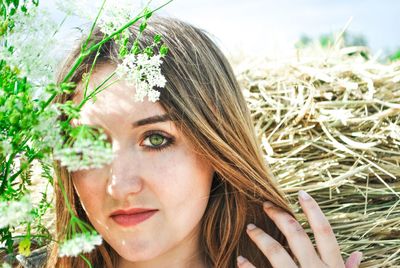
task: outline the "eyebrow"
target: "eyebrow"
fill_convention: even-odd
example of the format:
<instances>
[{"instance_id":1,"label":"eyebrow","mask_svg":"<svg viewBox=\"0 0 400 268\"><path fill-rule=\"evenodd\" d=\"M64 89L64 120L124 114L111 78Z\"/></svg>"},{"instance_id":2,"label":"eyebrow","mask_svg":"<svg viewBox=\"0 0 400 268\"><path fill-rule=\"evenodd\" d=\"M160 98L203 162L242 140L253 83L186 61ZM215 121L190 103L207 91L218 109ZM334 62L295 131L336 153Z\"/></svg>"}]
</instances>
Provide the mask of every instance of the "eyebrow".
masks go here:
<instances>
[{"instance_id":1,"label":"eyebrow","mask_svg":"<svg viewBox=\"0 0 400 268\"><path fill-rule=\"evenodd\" d=\"M133 123L132 122L132 127L134 128L145 125L150 124L161 122L164 122L172 120L168 114L164 114L162 115L157 115L139 120Z\"/></svg>"}]
</instances>

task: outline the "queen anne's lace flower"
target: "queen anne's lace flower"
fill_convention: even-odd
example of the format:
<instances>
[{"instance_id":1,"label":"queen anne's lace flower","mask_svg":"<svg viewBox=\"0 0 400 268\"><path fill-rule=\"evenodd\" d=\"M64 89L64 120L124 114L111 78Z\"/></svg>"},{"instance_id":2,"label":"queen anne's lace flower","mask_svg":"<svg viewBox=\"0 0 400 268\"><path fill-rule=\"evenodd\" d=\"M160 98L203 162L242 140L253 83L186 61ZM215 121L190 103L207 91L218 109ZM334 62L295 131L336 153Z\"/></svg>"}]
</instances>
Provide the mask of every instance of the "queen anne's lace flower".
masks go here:
<instances>
[{"instance_id":1,"label":"queen anne's lace flower","mask_svg":"<svg viewBox=\"0 0 400 268\"><path fill-rule=\"evenodd\" d=\"M1 154L5 157L7 155L11 153L12 149L12 145L9 140L0 136L2 140L0 142L0 149L1 153L0 154Z\"/></svg>"},{"instance_id":2,"label":"queen anne's lace flower","mask_svg":"<svg viewBox=\"0 0 400 268\"><path fill-rule=\"evenodd\" d=\"M49 148L55 148L61 144L62 144L61 128L59 124L58 118L61 113L56 105L52 105L47 107L45 111L40 114L38 119L39 123L32 128L31 132L34 136L39 138L34 140L32 147L40 149Z\"/></svg>"},{"instance_id":3,"label":"queen anne's lace flower","mask_svg":"<svg viewBox=\"0 0 400 268\"><path fill-rule=\"evenodd\" d=\"M129 85L134 85L136 90L135 101L144 101L144 98L147 94L149 101L155 102L159 99L160 93L152 88L156 86L159 87L164 87L166 83L166 79L161 72L160 65L162 64L161 55L155 55L150 57L146 54L133 55L131 54L126 57L123 61L117 68L116 73L120 78L124 78Z\"/></svg>"},{"instance_id":4,"label":"queen anne's lace flower","mask_svg":"<svg viewBox=\"0 0 400 268\"><path fill-rule=\"evenodd\" d=\"M94 234L89 234L85 233L87 234L75 234L73 238L64 242L64 243L60 245L59 253L59 257L69 256L70 257L75 257L82 253L88 253L92 251L95 247L102 244L102 239L100 235Z\"/></svg>"},{"instance_id":5,"label":"queen anne's lace flower","mask_svg":"<svg viewBox=\"0 0 400 268\"><path fill-rule=\"evenodd\" d=\"M14 16L14 27L12 33L6 36L7 46L0 46L0 58L6 61L8 65L18 67L22 77L25 76L35 85L45 85L53 79L56 66L61 60L62 55L58 52L60 47L57 41L59 37L53 35L58 28L58 24L54 21L46 10L37 10L37 8L29 8L27 13L17 12ZM8 48L12 46L12 51Z\"/></svg>"},{"instance_id":6,"label":"queen anne's lace flower","mask_svg":"<svg viewBox=\"0 0 400 268\"><path fill-rule=\"evenodd\" d=\"M142 5L141 1L123 0L119 0L117 1L106 1L106 2L98 20L98 25L103 33L107 34L111 34L115 31L120 28L127 23L133 18L135 18L142 9ZM94 21L101 6L102 1L83 0L76 0L62 1L58 0L56 2L59 8L66 13L72 15L76 15L82 18L86 19L90 21Z\"/></svg>"},{"instance_id":7,"label":"queen anne's lace flower","mask_svg":"<svg viewBox=\"0 0 400 268\"><path fill-rule=\"evenodd\" d=\"M96 168L100 168L109 163L113 161L113 153L111 147L104 143L106 136L104 135L99 135L100 140L95 140L82 138L78 138L75 142L72 147L67 147L59 149L54 149L54 159L61 161L61 166L66 166L69 172L80 170Z\"/></svg>"},{"instance_id":8,"label":"queen anne's lace flower","mask_svg":"<svg viewBox=\"0 0 400 268\"><path fill-rule=\"evenodd\" d=\"M32 209L32 204L29 202L27 196L19 201L6 201L0 202L0 229L4 228L8 226L13 227L17 226L23 222L30 221L32 217L31 213Z\"/></svg>"}]
</instances>

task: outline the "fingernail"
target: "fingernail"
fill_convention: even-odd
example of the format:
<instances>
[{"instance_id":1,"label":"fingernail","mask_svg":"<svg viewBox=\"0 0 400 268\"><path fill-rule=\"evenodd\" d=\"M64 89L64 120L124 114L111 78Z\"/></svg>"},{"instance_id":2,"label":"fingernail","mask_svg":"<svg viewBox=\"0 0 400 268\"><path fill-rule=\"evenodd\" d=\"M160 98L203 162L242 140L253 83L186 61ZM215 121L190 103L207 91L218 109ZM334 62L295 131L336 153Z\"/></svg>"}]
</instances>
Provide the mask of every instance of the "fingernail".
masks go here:
<instances>
[{"instance_id":1,"label":"fingernail","mask_svg":"<svg viewBox=\"0 0 400 268\"><path fill-rule=\"evenodd\" d=\"M274 206L272 202L268 201L266 201L263 203L263 207L266 209L268 209Z\"/></svg>"},{"instance_id":2,"label":"fingernail","mask_svg":"<svg viewBox=\"0 0 400 268\"><path fill-rule=\"evenodd\" d=\"M257 227L255 225L250 223L250 224L247 225L247 230L253 230Z\"/></svg>"},{"instance_id":3,"label":"fingernail","mask_svg":"<svg viewBox=\"0 0 400 268\"><path fill-rule=\"evenodd\" d=\"M243 264L246 260L244 257L240 256L238 256L237 259L237 261L239 265Z\"/></svg>"},{"instance_id":4,"label":"fingernail","mask_svg":"<svg viewBox=\"0 0 400 268\"><path fill-rule=\"evenodd\" d=\"M306 192L302 190L300 190L298 194L299 194L300 198L304 200L308 200L311 199L311 196Z\"/></svg>"}]
</instances>

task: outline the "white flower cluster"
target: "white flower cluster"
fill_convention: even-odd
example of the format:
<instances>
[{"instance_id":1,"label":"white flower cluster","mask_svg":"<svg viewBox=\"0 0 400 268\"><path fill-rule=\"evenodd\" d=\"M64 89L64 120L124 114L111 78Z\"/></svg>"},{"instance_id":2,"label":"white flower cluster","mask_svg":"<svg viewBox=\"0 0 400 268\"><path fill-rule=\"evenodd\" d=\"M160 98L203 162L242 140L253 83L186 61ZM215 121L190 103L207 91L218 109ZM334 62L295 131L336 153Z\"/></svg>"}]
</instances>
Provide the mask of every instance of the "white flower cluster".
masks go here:
<instances>
[{"instance_id":1,"label":"white flower cluster","mask_svg":"<svg viewBox=\"0 0 400 268\"><path fill-rule=\"evenodd\" d=\"M112 162L113 158L114 158L111 146L107 146L110 144L104 143L106 136L104 135L100 135L98 140L89 139L85 138L77 138L72 147L66 147L54 150L54 158L60 161L62 166L66 166L69 172L87 169L100 168L109 163Z\"/></svg>"},{"instance_id":2,"label":"white flower cluster","mask_svg":"<svg viewBox=\"0 0 400 268\"><path fill-rule=\"evenodd\" d=\"M62 144L61 128L59 124L58 118L61 113L56 104L54 104L46 108L44 112L40 114L38 119L39 123L33 127L31 131L33 135L40 137L40 139L34 140L32 146L39 149L50 148L55 148Z\"/></svg>"},{"instance_id":3,"label":"white flower cluster","mask_svg":"<svg viewBox=\"0 0 400 268\"><path fill-rule=\"evenodd\" d=\"M30 81L36 85L45 85L53 79L56 66L61 60L61 56L58 52L57 45L58 36L53 35L58 28L57 23L52 19L49 13L45 10L39 10L33 7L28 9L27 15L22 12L17 12L14 17L15 24L12 33L5 37L8 47L13 46L13 51L8 50L6 46L0 46L0 58L6 61L8 65L18 67L21 72L21 76L27 76Z\"/></svg>"},{"instance_id":4,"label":"white flower cluster","mask_svg":"<svg viewBox=\"0 0 400 268\"><path fill-rule=\"evenodd\" d=\"M12 145L8 138L3 138L1 135L0 138L0 148L1 154L5 157L9 154L11 153L12 149Z\"/></svg>"},{"instance_id":5,"label":"white flower cluster","mask_svg":"<svg viewBox=\"0 0 400 268\"><path fill-rule=\"evenodd\" d=\"M117 68L116 73L120 78L124 78L129 85L134 85L136 90L135 101L139 101L143 102L146 95L148 96L148 100L154 102L159 101L160 92L152 88L156 86L159 87L164 87L166 83L166 79L161 72L160 65L162 64L161 55L155 55L150 57L146 54L133 55L129 54Z\"/></svg>"},{"instance_id":6,"label":"white flower cluster","mask_svg":"<svg viewBox=\"0 0 400 268\"><path fill-rule=\"evenodd\" d=\"M136 17L143 6L141 1L124 0L110 0L106 2L98 20L98 25L101 29L103 33L108 34L112 33L127 23L132 19ZM75 0L63 1L59 0L56 2L59 9L68 14L77 16L86 19L90 21L94 21L101 7L102 1L82 0Z\"/></svg>"},{"instance_id":7,"label":"white flower cluster","mask_svg":"<svg viewBox=\"0 0 400 268\"><path fill-rule=\"evenodd\" d=\"M14 227L23 222L30 221L32 218L31 212L32 210L32 204L28 201L28 197L24 197L19 201L4 201L0 202L0 229L9 226Z\"/></svg>"},{"instance_id":8,"label":"white flower cluster","mask_svg":"<svg viewBox=\"0 0 400 268\"><path fill-rule=\"evenodd\" d=\"M102 244L102 238L100 235L94 234L96 235L90 234L77 234L71 239L66 241L62 244L60 246L59 253L59 257L65 257L63 256L71 257L75 257L82 253L88 253L92 251L95 247Z\"/></svg>"},{"instance_id":9,"label":"white flower cluster","mask_svg":"<svg viewBox=\"0 0 400 268\"><path fill-rule=\"evenodd\" d=\"M9 264L5 262L6 263L3 263L0 267L3 268L11 268L13 267Z\"/></svg>"},{"instance_id":10,"label":"white flower cluster","mask_svg":"<svg viewBox=\"0 0 400 268\"><path fill-rule=\"evenodd\" d=\"M120 78L124 76L128 84L136 85L136 90L135 101L144 101L144 97L148 96L149 101L155 102L159 100L160 92L152 89L155 86L164 87L166 82L165 78L161 73L160 66L162 62L160 54L150 57L143 53L136 55L128 54L117 68L117 73ZM142 11L144 5L138 1L123 0L117 1L106 1L102 11L98 20L98 25L103 33L110 35L134 18ZM93 21L100 9L102 1L96 2L96 4L89 0L84 0L60 1L57 2L59 8L68 14L75 15ZM126 34L124 31L122 34Z\"/></svg>"}]
</instances>

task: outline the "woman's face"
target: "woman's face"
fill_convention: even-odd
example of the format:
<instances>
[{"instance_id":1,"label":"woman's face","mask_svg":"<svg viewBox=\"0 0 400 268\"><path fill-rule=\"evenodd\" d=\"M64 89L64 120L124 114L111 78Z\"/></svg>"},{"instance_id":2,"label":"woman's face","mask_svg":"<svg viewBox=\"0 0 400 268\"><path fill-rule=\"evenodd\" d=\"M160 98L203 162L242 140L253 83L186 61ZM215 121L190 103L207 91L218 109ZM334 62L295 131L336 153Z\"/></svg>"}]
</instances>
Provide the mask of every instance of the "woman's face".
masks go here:
<instances>
[{"instance_id":1,"label":"woman's face","mask_svg":"<svg viewBox=\"0 0 400 268\"><path fill-rule=\"evenodd\" d=\"M197 248L200 221L207 206L214 170L208 161L196 154L187 140L172 121L153 122L147 119L165 115L165 111L160 104L147 101L141 102L133 102L135 89L121 81L111 86L99 94L95 103L88 101L83 107L79 124L84 124L102 127L108 136L115 154L113 162L103 168L79 171L72 174L73 184L90 221L96 229L125 261L136 262L147 261L154 258L186 252L191 255ZM100 65L91 77L90 89L99 84L116 68L110 65ZM135 209L148 209L154 211L135 215Z\"/></svg>"}]
</instances>

